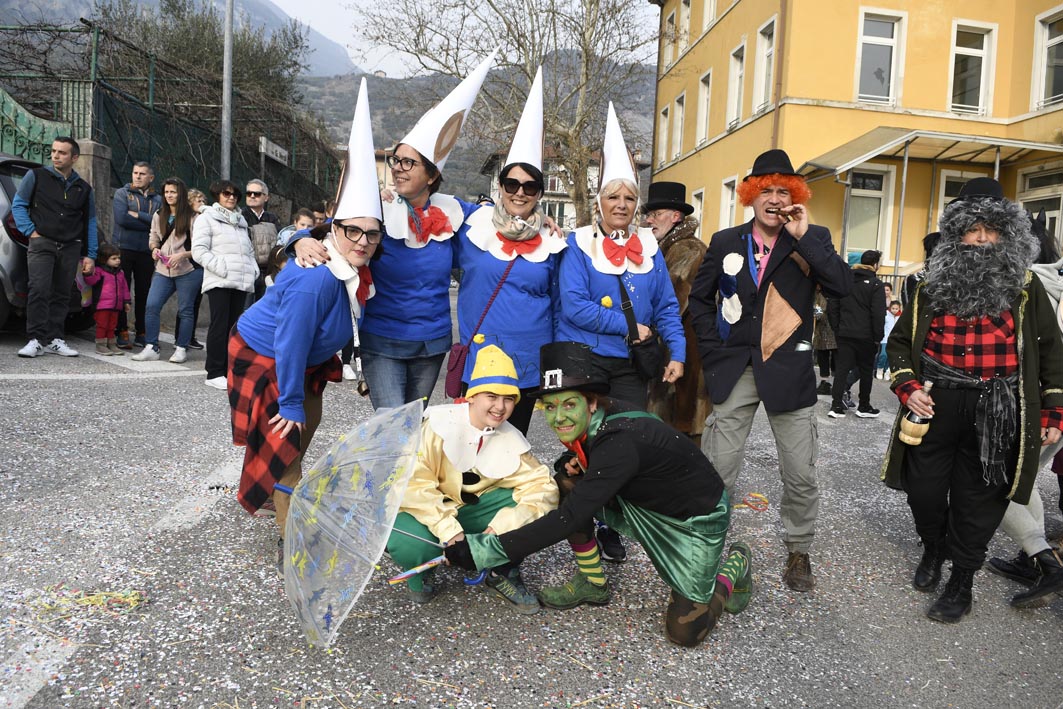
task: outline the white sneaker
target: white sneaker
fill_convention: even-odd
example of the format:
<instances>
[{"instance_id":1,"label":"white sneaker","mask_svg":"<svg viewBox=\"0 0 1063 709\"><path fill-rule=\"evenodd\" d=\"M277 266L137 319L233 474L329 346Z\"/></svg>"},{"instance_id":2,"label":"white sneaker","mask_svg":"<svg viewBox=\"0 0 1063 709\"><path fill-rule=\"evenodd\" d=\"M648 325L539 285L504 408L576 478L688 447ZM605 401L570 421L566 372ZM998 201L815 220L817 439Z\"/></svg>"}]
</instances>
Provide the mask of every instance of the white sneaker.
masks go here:
<instances>
[{"instance_id":1,"label":"white sneaker","mask_svg":"<svg viewBox=\"0 0 1063 709\"><path fill-rule=\"evenodd\" d=\"M187 352L186 348L182 347L176 347L174 352L170 358L169 357L169 362L174 363L183 363L187 361Z\"/></svg>"},{"instance_id":2,"label":"white sneaker","mask_svg":"<svg viewBox=\"0 0 1063 709\"><path fill-rule=\"evenodd\" d=\"M59 338L54 338L49 345L44 348L44 352L51 354L54 354L66 357L75 357L79 355L79 352L68 346L64 340Z\"/></svg>"},{"instance_id":3,"label":"white sneaker","mask_svg":"<svg viewBox=\"0 0 1063 709\"><path fill-rule=\"evenodd\" d=\"M344 380L351 381L357 378L356 374L354 370L350 364L344 364L343 367L342 377Z\"/></svg>"},{"instance_id":4,"label":"white sneaker","mask_svg":"<svg viewBox=\"0 0 1063 709\"><path fill-rule=\"evenodd\" d=\"M143 350L132 357L132 361L155 361L160 358L158 346L149 344L145 346Z\"/></svg>"},{"instance_id":5,"label":"white sneaker","mask_svg":"<svg viewBox=\"0 0 1063 709\"><path fill-rule=\"evenodd\" d=\"M31 339L24 347L17 351L17 356L25 358L34 358L44 353L44 348L42 347L37 339Z\"/></svg>"},{"instance_id":6,"label":"white sneaker","mask_svg":"<svg viewBox=\"0 0 1063 709\"><path fill-rule=\"evenodd\" d=\"M204 381L205 385L217 389L224 391L227 390L227 380L225 376L218 376L220 377L209 378Z\"/></svg>"}]
</instances>

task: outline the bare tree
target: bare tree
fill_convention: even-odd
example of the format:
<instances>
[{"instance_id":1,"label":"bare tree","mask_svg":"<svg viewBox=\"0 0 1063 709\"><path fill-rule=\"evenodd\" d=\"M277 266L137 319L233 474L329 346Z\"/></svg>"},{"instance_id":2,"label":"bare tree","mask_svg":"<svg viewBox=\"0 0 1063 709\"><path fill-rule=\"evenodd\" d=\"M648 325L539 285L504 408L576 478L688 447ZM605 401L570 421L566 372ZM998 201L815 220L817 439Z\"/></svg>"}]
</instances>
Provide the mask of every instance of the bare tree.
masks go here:
<instances>
[{"instance_id":1,"label":"bare tree","mask_svg":"<svg viewBox=\"0 0 1063 709\"><path fill-rule=\"evenodd\" d=\"M565 169L564 182L577 209L577 222L590 223L591 209L587 176L591 157L598 148L608 100L620 107L652 106L653 96L640 91L636 77L645 72L644 63L653 59L656 49L657 28L643 0L416 0L396 0L353 7L358 16L358 34L373 44L385 46L409 58L414 67L425 72L462 77L495 46L501 47L496 67L482 90L473 118L466 124L465 133L501 148L513 133L537 67L544 67L544 125L546 145L556 154L554 165Z\"/></svg>"}]
</instances>

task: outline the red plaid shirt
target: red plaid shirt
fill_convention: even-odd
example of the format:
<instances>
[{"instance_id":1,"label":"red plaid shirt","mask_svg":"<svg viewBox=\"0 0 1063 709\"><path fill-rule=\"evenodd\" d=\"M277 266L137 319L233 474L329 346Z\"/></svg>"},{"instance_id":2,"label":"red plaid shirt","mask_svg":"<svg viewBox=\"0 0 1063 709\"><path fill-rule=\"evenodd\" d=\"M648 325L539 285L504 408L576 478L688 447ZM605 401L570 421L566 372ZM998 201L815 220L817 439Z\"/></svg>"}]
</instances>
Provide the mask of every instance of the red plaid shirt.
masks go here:
<instances>
[{"instance_id":1,"label":"red plaid shirt","mask_svg":"<svg viewBox=\"0 0 1063 709\"><path fill-rule=\"evenodd\" d=\"M924 346L924 352L937 361L984 381L996 377L1005 377L1017 372L1019 368L1019 359L1014 319L1010 311L1006 311L997 316L986 316L976 319L963 319L951 314L938 315L932 320ZM1063 408L1042 409L1041 422L1042 427L1063 428ZM912 380L898 387L897 393L904 404L911 393L922 386L919 382Z\"/></svg>"}]
</instances>

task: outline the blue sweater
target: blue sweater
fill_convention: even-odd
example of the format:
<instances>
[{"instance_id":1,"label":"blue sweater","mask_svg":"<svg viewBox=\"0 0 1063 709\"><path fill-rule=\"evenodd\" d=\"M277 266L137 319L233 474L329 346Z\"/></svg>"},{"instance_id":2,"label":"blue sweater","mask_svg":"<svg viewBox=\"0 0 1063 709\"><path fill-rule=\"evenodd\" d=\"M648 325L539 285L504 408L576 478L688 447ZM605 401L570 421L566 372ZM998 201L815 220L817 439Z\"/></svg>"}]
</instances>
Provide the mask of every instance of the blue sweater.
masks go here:
<instances>
[{"instance_id":1,"label":"blue sweater","mask_svg":"<svg viewBox=\"0 0 1063 709\"><path fill-rule=\"evenodd\" d=\"M306 418L303 407L305 370L328 360L350 340L353 333L349 298L344 285L325 267L302 269L293 263L281 271L274 285L266 290L265 295L241 316L237 325L238 331L251 348L261 354L275 359L279 393L280 415L292 421L306 423Z\"/></svg>"},{"instance_id":2,"label":"blue sweater","mask_svg":"<svg viewBox=\"0 0 1063 709\"><path fill-rule=\"evenodd\" d=\"M568 237L569 247L562 253L559 275L560 313L556 341L572 341L584 343L600 356L628 358L629 354L625 339L628 333L627 323L622 311L618 277L597 271L586 254L577 245L574 233ZM670 280L663 254L658 249L653 258L653 269L643 274L625 273L621 275L632 303L636 322L656 328L668 346L671 360L685 362L686 345L675 292ZM606 308L601 301L607 295L612 303Z\"/></svg>"},{"instance_id":3,"label":"blue sweater","mask_svg":"<svg viewBox=\"0 0 1063 709\"><path fill-rule=\"evenodd\" d=\"M557 275L561 254L553 254L541 263L533 263L518 256L479 331L485 338L485 344L495 344L513 359L521 389L539 386L539 354L541 346L555 340ZM457 310L460 342L467 345L490 297L509 263L479 248L468 239L466 225L456 237L460 263L464 273L458 297ZM469 382L474 358L468 357L463 380Z\"/></svg>"},{"instance_id":4,"label":"blue sweater","mask_svg":"<svg viewBox=\"0 0 1063 709\"><path fill-rule=\"evenodd\" d=\"M455 244L458 239L456 235L443 241L430 240L423 248L409 248L403 239L385 238L382 244L383 256L369 264L377 292L375 297L367 302L361 330L371 334L398 340L423 342L451 336L451 329L449 285L451 270L456 267ZM458 199L466 218L479 207Z\"/></svg>"}]
</instances>

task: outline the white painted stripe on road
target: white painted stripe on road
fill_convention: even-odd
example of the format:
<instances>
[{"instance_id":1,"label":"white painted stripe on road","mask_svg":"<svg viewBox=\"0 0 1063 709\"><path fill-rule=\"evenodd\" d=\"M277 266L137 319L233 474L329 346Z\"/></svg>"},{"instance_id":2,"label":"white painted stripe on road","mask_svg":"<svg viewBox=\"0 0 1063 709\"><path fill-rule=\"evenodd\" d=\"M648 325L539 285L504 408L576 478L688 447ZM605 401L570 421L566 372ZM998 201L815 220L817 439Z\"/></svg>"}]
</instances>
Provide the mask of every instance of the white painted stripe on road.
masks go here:
<instances>
[{"instance_id":1,"label":"white painted stripe on road","mask_svg":"<svg viewBox=\"0 0 1063 709\"><path fill-rule=\"evenodd\" d=\"M171 531L192 528L222 499L222 495L202 492L187 496L177 503L167 515L156 522L150 527L154 531ZM207 490L216 487L234 486L238 484L242 467L242 448L239 456L224 462L208 475L203 484Z\"/></svg>"},{"instance_id":2,"label":"white painted stripe on road","mask_svg":"<svg viewBox=\"0 0 1063 709\"><path fill-rule=\"evenodd\" d=\"M80 646L76 643L66 642L41 636L42 637L24 643L0 664L0 676L6 678L0 690L0 704L18 709L25 706L52 677L61 673L63 667Z\"/></svg>"},{"instance_id":3,"label":"white painted stripe on road","mask_svg":"<svg viewBox=\"0 0 1063 709\"><path fill-rule=\"evenodd\" d=\"M106 373L90 374L80 373L61 374L57 373L49 374L0 374L0 381L32 381L36 380L43 381L91 381L169 378L174 377L193 377L206 375L204 370L189 370L181 368L180 371L152 372L145 372L124 374L118 373Z\"/></svg>"}]
</instances>

